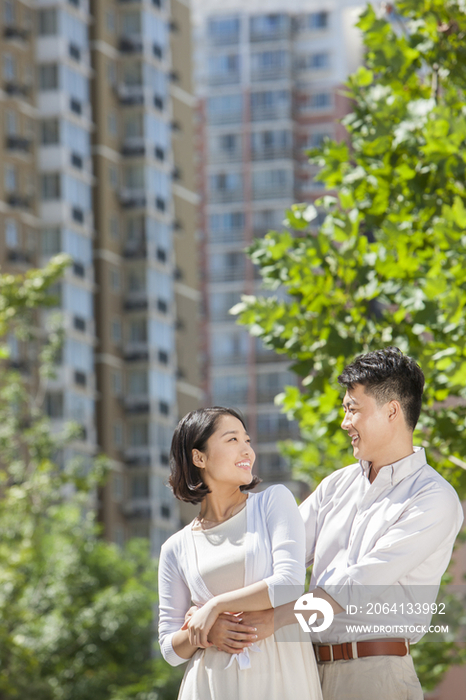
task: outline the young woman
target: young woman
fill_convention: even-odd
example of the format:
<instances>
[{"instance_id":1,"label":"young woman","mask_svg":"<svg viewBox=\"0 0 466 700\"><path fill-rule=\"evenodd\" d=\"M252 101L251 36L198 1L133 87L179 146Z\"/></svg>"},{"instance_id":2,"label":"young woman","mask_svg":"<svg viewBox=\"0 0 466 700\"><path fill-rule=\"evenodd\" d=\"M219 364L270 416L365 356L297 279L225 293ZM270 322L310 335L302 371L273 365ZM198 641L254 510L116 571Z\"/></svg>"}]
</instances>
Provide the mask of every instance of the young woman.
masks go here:
<instances>
[{"instance_id":1,"label":"young woman","mask_svg":"<svg viewBox=\"0 0 466 700\"><path fill-rule=\"evenodd\" d=\"M200 512L193 522L167 540L162 548L159 565L159 638L163 657L174 666L189 660L179 694L179 700L242 700L251 697L255 700L322 700L312 643L307 638L296 642L299 625L288 626L264 640L256 641L253 628L249 628L249 641L241 653L234 653L235 641L226 652L213 645L216 619L228 620L228 615L249 611L270 609L297 599L303 590L305 576L304 557L305 543L304 526L292 493L284 485L274 485L259 493L248 492L260 481L251 475L255 457L242 417L232 409L216 407L191 412L179 422L172 441L170 484L176 497L182 500L200 504ZM198 608L185 624L185 615L193 602Z\"/></svg>"}]
</instances>

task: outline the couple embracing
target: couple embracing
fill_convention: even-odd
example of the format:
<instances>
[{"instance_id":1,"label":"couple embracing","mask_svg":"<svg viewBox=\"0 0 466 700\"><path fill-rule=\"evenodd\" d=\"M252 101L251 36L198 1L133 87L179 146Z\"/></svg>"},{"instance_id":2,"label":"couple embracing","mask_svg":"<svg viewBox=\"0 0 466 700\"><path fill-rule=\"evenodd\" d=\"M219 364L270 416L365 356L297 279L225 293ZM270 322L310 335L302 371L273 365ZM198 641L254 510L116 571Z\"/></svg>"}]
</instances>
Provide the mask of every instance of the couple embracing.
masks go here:
<instances>
[{"instance_id":1,"label":"couple embracing","mask_svg":"<svg viewBox=\"0 0 466 700\"><path fill-rule=\"evenodd\" d=\"M163 544L159 566L159 631L162 654L172 666L188 661L178 700L395 700L422 700L423 696L409 652L410 644L419 640L434 611L436 594L464 516L455 490L427 464L424 450L413 446L413 432L420 414L424 377L418 365L395 347L362 355L344 369L338 380L345 389L343 429L347 431L357 463L331 473L298 508L290 491L284 485L274 485L257 494L249 492L259 481L251 475L255 456L242 417L231 409L215 407L192 412L180 421L172 441L170 484L176 497L200 505L199 517ZM310 587L314 599L322 599L315 609L331 607L335 618L326 630L318 618L314 633L305 632L298 623L293 606L303 592L306 566L313 565ZM353 624L364 621L363 612L370 612L372 627Z\"/></svg>"}]
</instances>

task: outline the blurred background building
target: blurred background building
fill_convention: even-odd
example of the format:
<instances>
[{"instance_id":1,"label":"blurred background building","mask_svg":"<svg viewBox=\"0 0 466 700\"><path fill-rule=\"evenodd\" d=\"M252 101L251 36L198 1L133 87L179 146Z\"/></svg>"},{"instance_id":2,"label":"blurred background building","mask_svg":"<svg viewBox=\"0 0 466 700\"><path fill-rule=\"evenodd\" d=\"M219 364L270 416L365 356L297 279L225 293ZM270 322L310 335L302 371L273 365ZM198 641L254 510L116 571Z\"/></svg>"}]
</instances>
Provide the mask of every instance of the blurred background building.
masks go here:
<instances>
[{"instance_id":1,"label":"blurred background building","mask_svg":"<svg viewBox=\"0 0 466 700\"><path fill-rule=\"evenodd\" d=\"M316 168L308 164L307 149L320 145L324 137L343 138L344 132L338 121L349 109L348 100L342 94L343 82L363 59L359 33L354 25L362 4L344 0L291 0L285 4L276 0L242 2L229 0L194 0L195 72L198 97L197 144L199 187L202 199L201 210L202 247L201 268L204 319L202 331L203 386L208 404L235 405L246 415L257 457L257 471L265 482L282 481L293 487L289 467L277 451L277 440L298 436L297 425L288 421L273 400L286 384L296 383L296 377L288 369L288 359L266 349L259 340L237 325L229 310L245 294L254 294L260 289L260 279L244 252L245 246L272 229L281 229L285 211L294 202L312 202L323 193L321 184L315 181Z\"/></svg>"},{"instance_id":2,"label":"blurred background building","mask_svg":"<svg viewBox=\"0 0 466 700\"><path fill-rule=\"evenodd\" d=\"M194 179L190 12L187 0L148 0L137 2L109 0L39 0L32 2L5 0L0 4L2 70L0 209L2 236L0 255L1 271L22 272L64 250L74 262L54 292L66 334L56 378L47 383L44 407L57 430L65 421L74 420L81 426L81 434L62 459L78 455L88 460L100 450L111 458L112 475L100 498L100 513L106 537L120 544L133 535L151 537L154 553L179 524L179 509L166 485L171 434L179 416L202 403L197 362L198 295L195 234L198 198ZM12 360L28 372L17 341L11 338ZM53 315L42 313L40 333L49 333Z\"/></svg>"}]
</instances>

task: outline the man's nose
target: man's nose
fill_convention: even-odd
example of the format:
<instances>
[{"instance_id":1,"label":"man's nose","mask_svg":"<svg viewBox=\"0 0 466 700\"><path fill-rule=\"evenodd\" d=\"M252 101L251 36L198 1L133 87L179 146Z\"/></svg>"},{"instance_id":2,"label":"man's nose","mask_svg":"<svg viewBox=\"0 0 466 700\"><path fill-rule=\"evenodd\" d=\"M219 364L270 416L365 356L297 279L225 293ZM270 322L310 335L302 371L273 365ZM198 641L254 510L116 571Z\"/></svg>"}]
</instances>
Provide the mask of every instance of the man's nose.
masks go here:
<instances>
[{"instance_id":1,"label":"man's nose","mask_svg":"<svg viewBox=\"0 0 466 700\"><path fill-rule=\"evenodd\" d=\"M344 417L341 424L341 428L343 429L347 429L350 427L351 423L350 419L349 418L349 413L345 413Z\"/></svg>"}]
</instances>

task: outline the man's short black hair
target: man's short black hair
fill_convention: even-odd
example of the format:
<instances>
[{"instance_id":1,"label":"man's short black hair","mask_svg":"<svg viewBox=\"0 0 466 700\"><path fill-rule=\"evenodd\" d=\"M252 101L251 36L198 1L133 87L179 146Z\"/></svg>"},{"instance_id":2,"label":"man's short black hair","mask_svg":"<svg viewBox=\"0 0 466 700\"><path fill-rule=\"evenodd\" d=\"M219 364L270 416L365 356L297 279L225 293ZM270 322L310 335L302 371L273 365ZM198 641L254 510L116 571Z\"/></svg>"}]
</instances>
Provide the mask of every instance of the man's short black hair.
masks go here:
<instances>
[{"instance_id":1,"label":"man's short black hair","mask_svg":"<svg viewBox=\"0 0 466 700\"><path fill-rule=\"evenodd\" d=\"M403 353L396 347L388 347L382 350L374 351L358 357L346 367L338 378L339 383L347 389L352 389L358 384L364 386L366 393L374 397L380 406L392 400L397 400L400 404L407 424L413 431L416 426L420 414L424 384L424 375L418 364L411 358Z\"/></svg>"}]
</instances>

